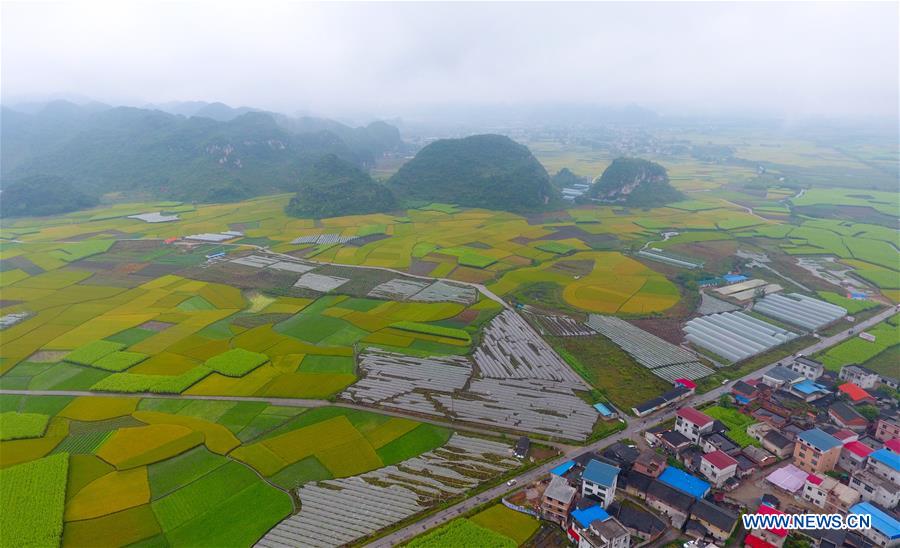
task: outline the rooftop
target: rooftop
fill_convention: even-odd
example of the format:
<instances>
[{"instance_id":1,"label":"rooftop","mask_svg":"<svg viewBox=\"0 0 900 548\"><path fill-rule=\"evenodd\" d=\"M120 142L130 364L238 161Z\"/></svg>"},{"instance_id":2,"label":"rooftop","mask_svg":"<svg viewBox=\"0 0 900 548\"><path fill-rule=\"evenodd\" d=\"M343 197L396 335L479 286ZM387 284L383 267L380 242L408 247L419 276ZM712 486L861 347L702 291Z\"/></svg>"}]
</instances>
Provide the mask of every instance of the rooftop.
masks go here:
<instances>
[{"instance_id":1,"label":"rooftop","mask_svg":"<svg viewBox=\"0 0 900 548\"><path fill-rule=\"evenodd\" d=\"M843 423L847 423L853 421L867 421L864 417L851 407L845 403L841 402L837 402L829 407L829 411Z\"/></svg>"},{"instance_id":2,"label":"rooftop","mask_svg":"<svg viewBox=\"0 0 900 548\"><path fill-rule=\"evenodd\" d=\"M620 469L614 466L595 460L590 460L582 475L582 479L607 487L611 487L615 482Z\"/></svg>"},{"instance_id":3,"label":"rooftop","mask_svg":"<svg viewBox=\"0 0 900 548\"><path fill-rule=\"evenodd\" d=\"M709 462L718 469L722 470L732 466L736 466L738 461L721 450L717 450L703 455L702 459Z\"/></svg>"},{"instance_id":4,"label":"rooftop","mask_svg":"<svg viewBox=\"0 0 900 548\"><path fill-rule=\"evenodd\" d=\"M609 540L615 539L629 534L627 530L619 521L614 518L605 520L599 523L595 521L592 525L592 529L596 531L598 535L604 539Z\"/></svg>"},{"instance_id":5,"label":"rooftop","mask_svg":"<svg viewBox=\"0 0 900 548\"><path fill-rule=\"evenodd\" d=\"M701 427L705 426L713 422L713 419L707 415L691 407L683 407L677 411L677 416L681 417L688 421Z\"/></svg>"},{"instance_id":6,"label":"rooftop","mask_svg":"<svg viewBox=\"0 0 900 548\"><path fill-rule=\"evenodd\" d=\"M840 441L818 428L816 428L799 433L798 438L812 446L816 449L823 452L842 445Z\"/></svg>"},{"instance_id":7,"label":"rooftop","mask_svg":"<svg viewBox=\"0 0 900 548\"><path fill-rule=\"evenodd\" d=\"M778 548L774 545L754 535L750 534L745 537L744 542L746 547L753 548Z\"/></svg>"},{"instance_id":8,"label":"rooftop","mask_svg":"<svg viewBox=\"0 0 900 548\"><path fill-rule=\"evenodd\" d=\"M857 402L874 398L869 393L854 383L846 383L839 386L838 389L849 397L852 402Z\"/></svg>"},{"instance_id":9,"label":"rooftop","mask_svg":"<svg viewBox=\"0 0 900 548\"><path fill-rule=\"evenodd\" d=\"M791 493L795 493L801 489L805 483L809 474L791 463L774 471L767 476L766 480L780 488Z\"/></svg>"},{"instance_id":10,"label":"rooftop","mask_svg":"<svg viewBox=\"0 0 900 548\"><path fill-rule=\"evenodd\" d=\"M827 389L823 386L808 379L798 383L793 386L793 390L795 390L800 393L806 395L812 394L818 392L827 392Z\"/></svg>"},{"instance_id":11,"label":"rooftop","mask_svg":"<svg viewBox=\"0 0 900 548\"><path fill-rule=\"evenodd\" d=\"M791 440L786 437L776 430L771 430L762 438L766 441L770 443L776 447L780 449L784 448L793 443Z\"/></svg>"},{"instance_id":12,"label":"rooftop","mask_svg":"<svg viewBox=\"0 0 900 548\"><path fill-rule=\"evenodd\" d=\"M671 467L667 467L659 477L659 481L663 483L693 496L697 499L701 499L709 492L710 484L693 475L687 473L677 468Z\"/></svg>"},{"instance_id":13,"label":"rooftop","mask_svg":"<svg viewBox=\"0 0 900 548\"><path fill-rule=\"evenodd\" d=\"M737 381L732 387L733 392L745 395L752 395L756 393L756 388L747 383L743 381Z\"/></svg>"},{"instance_id":14,"label":"rooftop","mask_svg":"<svg viewBox=\"0 0 900 548\"><path fill-rule=\"evenodd\" d=\"M575 487L570 486L566 480L562 476L553 475L551 479L550 483L544 493L545 497L568 504L574 496L577 490Z\"/></svg>"},{"instance_id":15,"label":"rooftop","mask_svg":"<svg viewBox=\"0 0 900 548\"><path fill-rule=\"evenodd\" d=\"M760 514L773 515L782 515L785 513L766 505L761 504L756 512ZM785 529L768 529L768 531L778 536L782 537L786 537L789 532Z\"/></svg>"},{"instance_id":16,"label":"rooftop","mask_svg":"<svg viewBox=\"0 0 900 548\"><path fill-rule=\"evenodd\" d=\"M812 367L823 367L823 363L806 357L805 356L801 356L794 359L795 362L804 365Z\"/></svg>"},{"instance_id":17,"label":"rooftop","mask_svg":"<svg viewBox=\"0 0 900 548\"><path fill-rule=\"evenodd\" d=\"M667 431L662 433L660 437L665 441L674 447L677 447L681 445L687 444L691 441L679 432L673 430L671 431Z\"/></svg>"},{"instance_id":18,"label":"rooftop","mask_svg":"<svg viewBox=\"0 0 900 548\"><path fill-rule=\"evenodd\" d=\"M854 505L850 509L850 513L870 515L872 519L872 528L878 531L890 539L896 539L900 538L900 522L880 509L876 506L869 502L862 502Z\"/></svg>"},{"instance_id":19,"label":"rooftop","mask_svg":"<svg viewBox=\"0 0 900 548\"><path fill-rule=\"evenodd\" d=\"M731 531L734 527L738 519L737 515L704 499L697 502L692 508L691 512L694 517L712 525L724 531Z\"/></svg>"},{"instance_id":20,"label":"rooftop","mask_svg":"<svg viewBox=\"0 0 900 548\"><path fill-rule=\"evenodd\" d=\"M900 454L900 438L894 438L885 442L885 448L895 453Z\"/></svg>"},{"instance_id":21,"label":"rooftop","mask_svg":"<svg viewBox=\"0 0 900 548\"><path fill-rule=\"evenodd\" d=\"M869 458L887 466L896 472L900 472L900 455L892 452L887 449L884 448L874 451L869 454Z\"/></svg>"},{"instance_id":22,"label":"rooftop","mask_svg":"<svg viewBox=\"0 0 900 548\"><path fill-rule=\"evenodd\" d=\"M696 389L697 385L694 381L684 378L678 378L680 379L675 379L675 383L683 386L689 389Z\"/></svg>"},{"instance_id":23,"label":"rooftop","mask_svg":"<svg viewBox=\"0 0 900 548\"><path fill-rule=\"evenodd\" d=\"M653 535L667 529L667 524L654 515L641 509L631 504L622 504L617 507L616 517L624 526L648 534Z\"/></svg>"},{"instance_id":24,"label":"rooftop","mask_svg":"<svg viewBox=\"0 0 900 548\"><path fill-rule=\"evenodd\" d=\"M567 472L572 469L575 465L575 461L568 461L561 464L554 468L550 471L551 475L558 476L563 476Z\"/></svg>"},{"instance_id":25,"label":"rooftop","mask_svg":"<svg viewBox=\"0 0 900 548\"><path fill-rule=\"evenodd\" d=\"M597 403L592 406L603 416L606 417L612 416L614 414L605 404L601 403Z\"/></svg>"},{"instance_id":26,"label":"rooftop","mask_svg":"<svg viewBox=\"0 0 900 548\"><path fill-rule=\"evenodd\" d=\"M857 440L858 441L852 441L845 444L844 448L850 452L860 457L864 458L870 455L874 450L872 448Z\"/></svg>"},{"instance_id":27,"label":"rooftop","mask_svg":"<svg viewBox=\"0 0 900 548\"><path fill-rule=\"evenodd\" d=\"M802 378L801 374L786 367L782 366L776 366L764 373L764 376L780 382L792 382Z\"/></svg>"},{"instance_id":28,"label":"rooftop","mask_svg":"<svg viewBox=\"0 0 900 548\"><path fill-rule=\"evenodd\" d=\"M670 507L687 512L696 499L692 496L676 488L670 486L657 480L653 480L650 485L647 491L647 496L660 500Z\"/></svg>"},{"instance_id":29,"label":"rooftop","mask_svg":"<svg viewBox=\"0 0 900 548\"><path fill-rule=\"evenodd\" d=\"M598 505L595 504L586 508L572 511L571 515L578 523L581 527L586 528L590 526L595 521L604 521L610 518L610 515L602 508Z\"/></svg>"}]
</instances>

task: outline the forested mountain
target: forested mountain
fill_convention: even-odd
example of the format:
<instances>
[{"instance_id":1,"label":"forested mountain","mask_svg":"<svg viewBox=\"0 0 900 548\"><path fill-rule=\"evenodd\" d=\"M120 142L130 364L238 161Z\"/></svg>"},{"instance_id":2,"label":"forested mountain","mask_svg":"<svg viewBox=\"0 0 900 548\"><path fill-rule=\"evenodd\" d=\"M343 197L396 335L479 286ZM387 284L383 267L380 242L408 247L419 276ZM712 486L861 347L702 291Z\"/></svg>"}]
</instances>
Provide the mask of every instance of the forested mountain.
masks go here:
<instances>
[{"instance_id":1,"label":"forested mountain","mask_svg":"<svg viewBox=\"0 0 900 548\"><path fill-rule=\"evenodd\" d=\"M368 174L352 164L332 154L319 158L301 177L298 191L287 207L287 212L298 217L321 218L345 215L363 214L391 210L395 205L394 195L388 189L373 180Z\"/></svg>"},{"instance_id":2,"label":"forested mountain","mask_svg":"<svg viewBox=\"0 0 900 548\"><path fill-rule=\"evenodd\" d=\"M329 127L291 126L284 117L259 111L245 112L223 122L203 115L205 111L226 119L225 105L202 105L189 117L153 110L126 107L89 109L65 102L56 102L31 115L6 108L2 109L0 171L4 188L18 180L37 175L62 176L83 193L94 197L114 190L160 198L197 201L230 201L265 193L296 190L301 175L325 155L333 155L354 166L367 167L382 153L403 146L396 128L376 122L365 128L351 128L335 122Z\"/></svg>"},{"instance_id":3,"label":"forested mountain","mask_svg":"<svg viewBox=\"0 0 900 548\"><path fill-rule=\"evenodd\" d=\"M600 178L590 189L589 196L606 202L613 202L636 207L653 207L684 199L684 195L670 185L668 176L664 167L656 163L638 158L616 158L606 169Z\"/></svg>"},{"instance_id":4,"label":"forested mountain","mask_svg":"<svg viewBox=\"0 0 900 548\"><path fill-rule=\"evenodd\" d=\"M590 181L584 177L577 175L567 168L563 168L551 177L551 183L555 188L560 189L572 186L578 184L586 184Z\"/></svg>"},{"instance_id":5,"label":"forested mountain","mask_svg":"<svg viewBox=\"0 0 900 548\"><path fill-rule=\"evenodd\" d=\"M501 135L478 135L459 139L447 139L435 141L422 149L388 181L388 185L399 199L454 203L463 206L518 211L538 209L550 203L556 196L545 169L525 146Z\"/></svg>"},{"instance_id":6,"label":"forested mountain","mask_svg":"<svg viewBox=\"0 0 900 548\"><path fill-rule=\"evenodd\" d=\"M6 217L23 216L36 216L53 215L90 207L97 204L96 198L81 191L75 187L68 181L62 178L54 176L39 175L25 178L4 187L0 200L0 216Z\"/></svg>"}]
</instances>

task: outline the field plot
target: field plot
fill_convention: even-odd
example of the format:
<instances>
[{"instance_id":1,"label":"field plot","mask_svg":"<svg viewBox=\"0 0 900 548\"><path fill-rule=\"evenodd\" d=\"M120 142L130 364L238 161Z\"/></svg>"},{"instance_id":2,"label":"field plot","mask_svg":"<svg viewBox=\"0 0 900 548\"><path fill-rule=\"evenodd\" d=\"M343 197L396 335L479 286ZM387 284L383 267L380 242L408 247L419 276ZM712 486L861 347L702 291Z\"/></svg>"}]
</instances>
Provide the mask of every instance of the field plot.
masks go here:
<instances>
[{"instance_id":1,"label":"field plot","mask_svg":"<svg viewBox=\"0 0 900 548\"><path fill-rule=\"evenodd\" d=\"M329 276L313 273L305 273L295 282L294 287L309 289L317 292L326 293L334 290L348 282L350 279L333 276Z\"/></svg>"},{"instance_id":2,"label":"field plot","mask_svg":"<svg viewBox=\"0 0 900 548\"><path fill-rule=\"evenodd\" d=\"M739 312L725 312L692 319L686 323L684 328L687 340L719 356L735 362L763 352L796 338L797 334Z\"/></svg>"},{"instance_id":3,"label":"field plot","mask_svg":"<svg viewBox=\"0 0 900 548\"><path fill-rule=\"evenodd\" d=\"M728 437L738 443L742 448L751 445L759 446L759 442L747 434L747 427L757 422L753 418L734 409L725 408L717 405L704 408L703 412L715 419L719 420L727 426L727 433Z\"/></svg>"},{"instance_id":4,"label":"field plot","mask_svg":"<svg viewBox=\"0 0 900 548\"><path fill-rule=\"evenodd\" d=\"M519 466L519 462L511 456L511 447L501 443L466 437L456 434L443 447L379 470L340 480L327 480L306 485L297 491L303 507L299 513L284 520L265 535L256 545L269 548L292 546L329 547L348 544L365 537L476 486L480 483Z\"/></svg>"},{"instance_id":5,"label":"field plot","mask_svg":"<svg viewBox=\"0 0 900 548\"><path fill-rule=\"evenodd\" d=\"M892 365L888 359L882 364L878 364L873 367L873 362L882 355L888 356L890 351L900 345L900 328L897 324L897 315L892 324L890 319L866 331L875 337L875 341L871 342L858 337L851 338L817 356L829 370L839 371L842 366L850 364L861 364L887 376L897 378L898 374L896 361Z\"/></svg>"},{"instance_id":6,"label":"field plot","mask_svg":"<svg viewBox=\"0 0 900 548\"><path fill-rule=\"evenodd\" d=\"M3 510L0 514L0 528L3 532L3 545L12 547L35 546L59 546L63 525L63 517L68 469L68 454L58 454L0 470L0 506Z\"/></svg>"},{"instance_id":7,"label":"field plot","mask_svg":"<svg viewBox=\"0 0 900 548\"><path fill-rule=\"evenodd\" d=\"M630 355L639 363L661 378L671 382L680 377L694 380L713 374L713 370L702 364L694 354L645 331L623 320L614 317L591 314L586 324L612 341Z\"/></svg>"},{"instance_id":8,"label":"field plot","mask_svg":"<svg viewBox=\"0 0 900 548\"><path fill-rule=\"evenodd\" d=\"M549 315L533 313L528 314L540 327L544 331L554 336L566 337L581 336L588 336L596 334L596 331L584 324L572 318L565 316Z\"/></svg>"},{"instance_id":9,"label":"field plot","mask_svg":"<svg viewBox=\"0 0 900 548\"><path fill-rule=\"evenodd\" d=\"M543 283L555 285L564 303L578 310L590 312L639 314L663 311L675 305L679 299L678 289L663 276L634 260L616 252L582 252L544 263L539 267L521 268L507 273L497 282L488 287L498 295L506 295L535 284Z\"/></svg>"}]
</instances>

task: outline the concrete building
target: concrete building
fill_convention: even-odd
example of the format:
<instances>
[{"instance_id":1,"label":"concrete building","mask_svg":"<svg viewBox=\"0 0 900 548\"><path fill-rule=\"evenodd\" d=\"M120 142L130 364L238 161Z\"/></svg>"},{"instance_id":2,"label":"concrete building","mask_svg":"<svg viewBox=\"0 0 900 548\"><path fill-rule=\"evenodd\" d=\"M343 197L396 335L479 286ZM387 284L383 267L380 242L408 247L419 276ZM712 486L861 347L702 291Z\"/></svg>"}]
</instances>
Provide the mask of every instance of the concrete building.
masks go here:
<instances>
[{"instance_id":1,"label":"concrete building","mask_svg":"<svg viewBox=\"0 0 900 548\"><path fill-rule=\"evenodd\" d=\"M824 364L815 360L802 356L796 358L789 367L794 371L804 376L805 378L813 381L821 377L824 372Z\"/></svg>"},{"instance_id":2,"label":"concrete building","mask_svg":"<svg viewBox=\"0 0 900 548\"><path fill-rule=\"evenodd\" d=\"M795 443L780 433L779 431L772 429L763 436L762 441L762 447L779 458L785 458L791 455L794 450Z\"/></svg>"},{"instance_id":3,"label":"concrete building","mask_svg":"<svg viewBox=\"0 0 900 548\"><path fill-rule=\"evenodd\" d=\"M567 523L569 512L577 492L577 489L569 484L565 478L555 475L551 475L550 483L544 492L541 504L541 510L544 518L554 522L563 526Z\"/></svg>"},{"instance_id":4,"label":"concrete building","mask_svg":"<svg viewBox=\"0 0 900 548\"><path fill-rule=\"evenodd\" d=\"M857 440L845 442L842 448L838 463L839 468L851 473L864 469L866 463L869 455L875 450L864 443Z\"/></svg>"},{"instance_id":5,"label":"concrete building","mask_svg":"<svg viewBox=\"0 0 900 548\"><path fill-rule=\"evenodd\" d=\"M809 474L802 491L802 498L829 513L846 513L852 505L860 501L860 494L853 489L839 482L834 478L824 475Z\"/></svg>"},{"instance_id":6,"label":"concrete building","mask_svg":"<svg viewBox=\"0 0 900 548\"><path fill-rule=\"evenodd\" d=\"M764 373L761 380L763 384L776 389L783 388L787 389L792 385L801 381L806 377L786 367L778 365Z\"/></svg>"},{"instance_id":7,"label":"concrete building","mask_svg":"<svg viewBox=\"0 0 900 548\"><path fill-rule=\"evenodd\" d=\"M818 428L814 428L800 433L794 448L794 465L808 472L818 474L833 470L839 459L842 446L840 441Z\"/></svg>"},{"instance_id":8,"label":"concrete building","mask_svg":"<svg viewBox=\"0 0 900 548\"><path fill-rule=\"evenodd\" d=\"M597 498L601 503L604 508L609 506L613 501L617 484L617 480L620 468L595 460L591 460L586 467L582 475L582 496L591 496Z\"/></svg>"},{"instance_id":9,"label":"concrete building","mask_svg":"<svg viewBox=\"0 0 900 548\"><path fill-rule=\"evenodd\" d=\"M714 420L705 414L691 407L683 407L677 411L676 417L675 430L683 435L693 444L699 444L701 436L712 431Z\"/></svg>"},{"instance_id":10,"label":"concrete building","mask_svg":"<svg viewBox=\"0 0 900 548\"><path fill-rule=\"evenodd\" d=\"M733 457L722 451L715 451L703 455L701 459L700 471L711 483L717 487L722 487L726 481L736 475L738 462Z\"/></svg>"},{"instance_id":11,"label":"concrete building","mask_svg":"<svg viewBox=\"0 0 900 548\"><path fill-rule=\"evenodd\" d=\"M886 508L892 508L900 504L900 488L894 483L889 480L878 475L868 469L865 469L855 473L851 476L849 484L851 488L858 492L863 501L872 501Z\"/></svg>"},{"instance_id":12,"label":"concrete building","mask_svg":"<svg viewBox=\"0 0 900 548\"><path fill-rule=\"evenodd\" d=\"M900 438L900 420L895 416L888 417L879 417L876 423L875 438L880 441L885 442L892 439Z\"/></svg>"},{"instance_id":13,"label":"concrete building","mask_svg":"<svg viewBox=\"0 0 900 548\"><path fill-rule=\"evenodd\" d=\"M753 529L745 541L750 546L756 546L761 547L766 546L782 547L788 535L787 529ZM762 514L782 515L785 513L762 503L757 509L757 513ZM767 544L756 543L756 541L761 541Z\"/></svg>"},{"instance_id":14,"label":"concrete building","mask_svg":"<svg viewBox=\"0 0 900 548\"><path fill-rule=\"evenodd\" d=\"M655 452L647 450L648 451L642 451L632 466L632 470L641 474L654 478L658 477L666 467L666 457Z\"/></svg>"},{"instance_id":15,"label":"concrete building","mask_svg":"<svg viewBox=\"0 0 900 548\"><path fill-rule=\"evenodd\" d=\"M730 537L736 526L739 518L737 515L704 499L699 501L692 506L691 511L691 519L700 523L705 529L708 534L720 542L724 542Z\"/></svg>"},{"instance_id":16,"label":"concrete building","mask_svg":"<svg viewBox=\"0 0 900 548\"><path fill-rule=\"evenodd\" d=\"M862 431L866 429L868 425L868 420L847 403L841 402L836 402L829 407L828 412L830 418L838 427L854 431Z\"/></svg>"},{"instance_id":17,"label":"concrete building","mask_svg":"<svg viewBox=\"0 0 900 548\"><path fill-rule=\"evenodd\" d=\"M839 379L848 382L853 383L864 389L872 389L880 383L880 375L862 366L854 364L842 366L839 375Z\"/></svg>"},{"instance_id":18,"label":"concrete building","mask_svg":"<svg viewBox=\"0 0 900 548\"><path fill-rule=\"evenodd\" d=\"M572 513L572 526L569 531L570 538L577 541L578 548L630 548L630 533L616 518L612 517L604 510L598 506L594 505L586 508L577 510Z\"/></svg>"},{"instance_id":19,"label":"concrete building","mask_svg":"<svg viewBox=\"0 0 900 548\"><path fill-rule=\"evenodd\" d=\"M694 497L684 492L663 483L655 479L648 489L646 496L646 502L652 508L664 514L669 520L674 527L680 529L687 520L690 513L690 509L695 501Z\"/></svg>"}]
</instances>

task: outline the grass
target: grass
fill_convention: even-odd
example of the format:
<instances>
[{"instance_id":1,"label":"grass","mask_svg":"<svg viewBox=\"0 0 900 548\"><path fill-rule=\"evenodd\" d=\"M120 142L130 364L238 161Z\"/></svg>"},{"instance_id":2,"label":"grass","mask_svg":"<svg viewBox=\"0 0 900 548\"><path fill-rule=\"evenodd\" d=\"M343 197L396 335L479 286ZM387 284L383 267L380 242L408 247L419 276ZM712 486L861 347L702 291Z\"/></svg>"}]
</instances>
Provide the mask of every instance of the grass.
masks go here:
<instances>
[{"instance_id":1,"label":"grass","mask_svg":"<svg viewBox=\"0 0 900 548\"><path fill-rule=\"evenodd\" d=\"M501 504L497 504L467 519L477 524L511 539L518 545L522 545L537 531L540 526L539 520L523 513L512 510Z\"/></svg>"},{"instance_id":2,"label":"grass","mask_svg":"<svg viewBox=\"0 0 900 548\"><path fill-rule=\"evenodd\" d=\"M46 430L49 419L48 415L33 413L23 413L13 411L9 412L0 413L0 441L4 441L28 438L37 438L43 436Z\"/></svg>"},{"instance_id":3,"label":"grass","mask_svg":"<svg viewBox=\"0 0 900 548\"><path fill-rule=\"evenodd\" d=\"M100 340L96 340L81 346L71 352L64 357L64 360L81 365L91 365L102 358L125 347L125 344L110 341Z\"/></svg>"},{"instance_id":4,"label":"grass","mask_svg":"<svg viewBox=\"0 0 900 548\"><path fill-rule=\"evenodd\" d=\"M256 352L252 352L241 348L235 348L206 360L205 366L212 370L224 375L232 377L241 377L265 363L269 360L268 356Z\"/></svg>"},{"instance_id":5,"label":"grass","mask_svg":"<svg viewBox=\"0 0 900 548\"><path fill-rule=\"evenodd\" d=\"M547 337L547 339L565 361L607 399L621 410L630 412L631 408L661 394L672 386L634 361L630 356L608 339L598 335L586 337Z\"/></svg>"},{"instance_id":6,"label":"grass","mask_svg":"<svg viewBox=\"0 0 900 548\"><path fill-rule=\"evenodd\" d=\"M900 345L900 328L887 322L883 322L866 331L876 337L875 342L870 342L858 337L851 338L827 350L817 356L829 370L837 371L843 366L849 364L861 364L874 358L888 349Z\"/></svg>"},{"instance_id":7,"label":"grass","mask_svg":"<svg viewBox=\"0 0 900 548\"><path fill-rule=\"evenodd\" d=\"M481 548L515 548L518 544L510 538L481 526L466 518L458 518L423 535L415 538L406 545L410 548L447 548L457 546L477 546Z\"/></svg>"},{"instance_id":8,"label":"grass","mask_svg":"<svg viewBox=\"0 0 900 548\"><path fill-rule=\"evenodd\" d=\"M879 303L869 300L851 299L833 292L823 291L819 291L818 296L823 300L842 307L846 309L849 314L856 314L863 311L878 307Z\"/></svg>"},{"instance_id":9,"label":"grass","mask_svg":"<svg viewBox=\"0 0 900 548\"><path fill-rule=\"evenodd\" d=\"M727 436L743 447L750 445L759 446L759 443L748 435L746 431L747 427L757 422L750 417L733 409L729 409L716 405L705 408L702 411L714 419L718 419L728 427Z\"/></svg>"},{"instance_id":10,"label":"grass","mask_svg":"<svg viewBox=\"0 0 900 548\"><path fill-rule=\"evenodd\" d=\"M63 519L68 469L68 454L58 454L0 470L0 508L4 508L0 515L0 528L3 546L59 546L63 528Z\"/></svg>"},{"instance_id":11,"label":"grass","mask_svg":"<svg viewBox=\"0 0 900 548\"><path fill-rule=\"evenodd\" d=\"M376 452L386 467L441 446L448 441L452 432L448 429L428 424L422 424L411 431L388 443L378 448Z\"/></svg>"}]
</instances>

